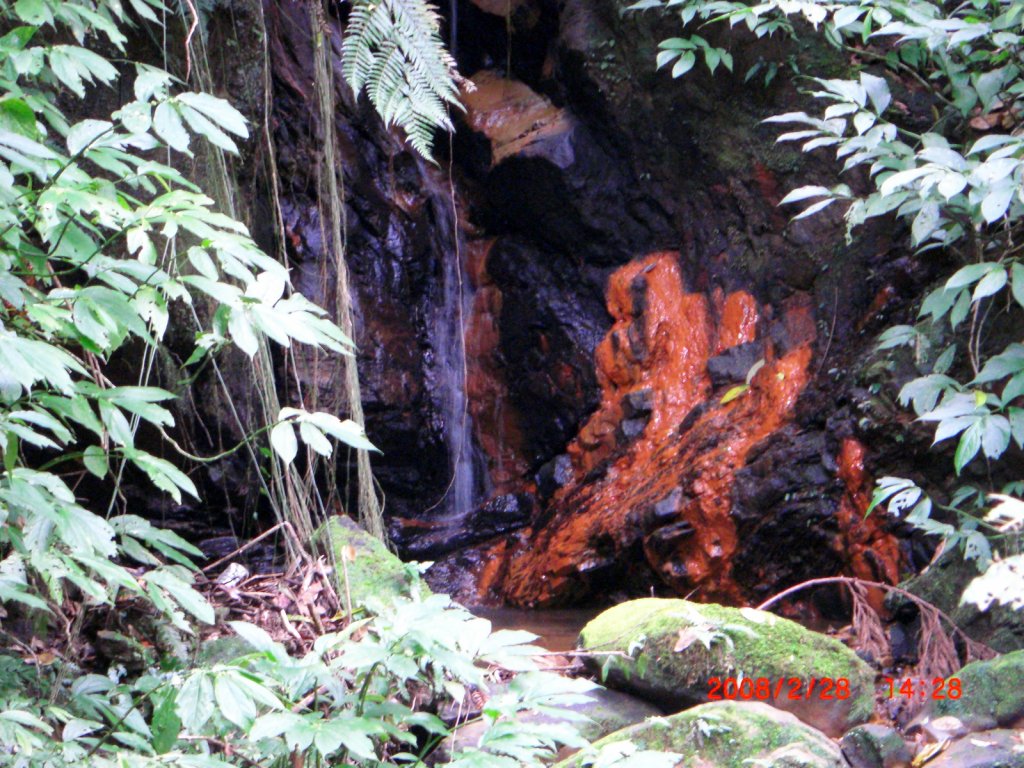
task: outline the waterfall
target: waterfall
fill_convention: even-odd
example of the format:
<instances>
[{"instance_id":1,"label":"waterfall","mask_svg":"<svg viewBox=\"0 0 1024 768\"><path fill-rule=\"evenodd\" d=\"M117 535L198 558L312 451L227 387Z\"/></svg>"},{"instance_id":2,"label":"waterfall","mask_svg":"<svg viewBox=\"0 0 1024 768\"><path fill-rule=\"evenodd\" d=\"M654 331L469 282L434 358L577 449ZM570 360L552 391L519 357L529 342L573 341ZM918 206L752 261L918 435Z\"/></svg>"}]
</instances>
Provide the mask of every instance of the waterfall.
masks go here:
<instances>
[{"instance_id":1,"label":"waterfall","mask_svg":"<svg viewBox=\"0 0 1024 768\"><path fill-rule=\"evenodd\" d=\"M431 373L448 456L448 483L445 495L436 505L444 518L455 521L465 518L483 498L488 490L483 456L474 438L472 418L468 407L467 386L466 331L473 305L473 289L465 270L466 251L463 234L456 220L454 196L447 180L438 181L436 171L425 169L424 178L430 190L440 240L441 284L432 324L431 335L434 357Z\"/></svg>"}]
</instances>

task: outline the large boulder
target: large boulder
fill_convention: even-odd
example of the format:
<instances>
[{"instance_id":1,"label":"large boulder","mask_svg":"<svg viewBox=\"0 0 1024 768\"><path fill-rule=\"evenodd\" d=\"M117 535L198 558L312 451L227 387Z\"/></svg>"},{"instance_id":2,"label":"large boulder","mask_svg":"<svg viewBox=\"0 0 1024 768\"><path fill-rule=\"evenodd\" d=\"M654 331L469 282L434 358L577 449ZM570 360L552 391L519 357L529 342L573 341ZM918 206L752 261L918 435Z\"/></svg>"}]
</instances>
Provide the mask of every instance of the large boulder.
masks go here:
<instances>
[{"instance_id":1,"label":"large boulder","mask_svg":"<svg viewBox=\"0 0 1024 768\"><path fill-rule=\"evenodd\" d=\"M405 563L387 549L383 543L369 534L347 516L334 516L314 535L319 539L327 538L337 564L337 576L342 600L351 600L353 606L366 606L371 608L392 602L396 597L425 596L431 594L430 589L420 577L415 566Z\"/></svg>"},{"instance_id":2,"label":"large boulder","mask_svg":"<svg viewBox=\"0 0 1024 768\"><path fill-rule=\"evenodd\" d=\"M762 703L723 701L704 704L669 717L650 720L616 732L595 743L596 750L612 742L631 741L638 749L678 753L682 757L678 765L705 768L748 768L759 765L775 768L846 768L846 764L837 745L824 734L805 724L792 715ZM575 768L583 764L583 756L576 756L559 764L557 768Z\"/></svg>"},{"instance_id":3,"label":"large boulder","mask_svg":"<svg viewBox=\"0 0 1024 768\"><path fill-rule=\"evenodd\" d=\"M911 728L921 728L938 740L946 737L1003 726L1019 727L1024 721L1024 650L1011 653L990 660L971 662L949 680L959 680L960 697L931 700L911 724ZM944 691L955 690L947 682Z\"/></svg>"},{"instance_id":4,"label":"large boulder","mask_svg":"<svg viewBox=\"0 0 1024 768\"><path fill-rule=\"evenodd\" d=\"M685 600L648 598L623 603L599 615L582 629L578 645L584 650L595 652L588 662L602 670L608 685L628 690L668 708L683 708L709 701L715 678L724 682L718 693L728 698L757 699L789 712L830 735L837 736L868 719L874 707L874 672L841 642L764 611L690 602ZM725 679L750 678L753 685L736 690L724 686Z\"/></svg>"}]
</instances>

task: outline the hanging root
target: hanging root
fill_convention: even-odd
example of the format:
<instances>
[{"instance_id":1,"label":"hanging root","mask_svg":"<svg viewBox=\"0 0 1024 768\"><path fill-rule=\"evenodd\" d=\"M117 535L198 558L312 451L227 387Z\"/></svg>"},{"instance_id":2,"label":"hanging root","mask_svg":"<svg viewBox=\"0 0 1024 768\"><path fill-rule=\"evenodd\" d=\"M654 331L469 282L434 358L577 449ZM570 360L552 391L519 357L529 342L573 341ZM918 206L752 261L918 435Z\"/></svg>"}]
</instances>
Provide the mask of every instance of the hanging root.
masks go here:
<instances>
[{"instance_id":1,"label":"hanging root","mask_svg":"<svg viewBox=\"0 0 1024 768\"><path fill-rule=\"evenodd\" d=\"M756 607L763 611L781 600L807 588L831 584L843 584L849 589L853 604L853 626L857 647L879 658L888 647L881 618L867 599L868 589L879 589L898 594L914 603L920 612L921 620L917 649L918 663L911 672L913 676L928 679L935 677L948 677L969 661L995 657L997 653L987 646L972 639L954 623L952 619L933 604L901 588L887 584L850 577L837 576L814 579L789 587ZM953 638L958 635L962 644L964 657L962 662ZM943 621L949 628L948 634L943 627Z\"/></svg>"}]
</instances>

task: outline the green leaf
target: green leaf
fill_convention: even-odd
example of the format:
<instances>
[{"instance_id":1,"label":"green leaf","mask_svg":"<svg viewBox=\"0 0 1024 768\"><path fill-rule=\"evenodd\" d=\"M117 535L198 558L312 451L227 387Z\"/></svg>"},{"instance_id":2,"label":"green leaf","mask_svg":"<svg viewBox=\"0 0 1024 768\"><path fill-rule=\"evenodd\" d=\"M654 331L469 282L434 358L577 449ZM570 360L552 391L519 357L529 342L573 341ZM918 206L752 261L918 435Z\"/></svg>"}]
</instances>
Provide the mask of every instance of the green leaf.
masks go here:
<instances>
[{"instance_id":1,"label":"green leaf","mask_svg":"<svg viewBox=\"0 0 1024 768\"><path fill-rule=\"evenodd\" d=\"M150 571L145 575L146 581L159 587L164 590L184 609L201 622L208 624L213 624L215 620L214 609L201 594L196 591L187 583L171 573L170 568L175 568L179 566L169 566L164 568Z\"/></svg>"},{"instance_id":2,"label":"green leaf","mask_svg":"<svg viewBox=\"0 0 1024 768\"><path fill-rule=\"evenodd\" d=\"M1012 279L1011 288L1013 297L1021 307L1024 307L1024 265L1019 262L1014 262L1011 267L1011 273Z\"/></svg>"},{"instance_id":3,"label":"green leaf","mask_svg":"<svg viewBox=\"0 0 1024 768\"><path fill-rule=\"evenodd\" d=\"M99 138L112 130L112 123L105 121L88 119L75 124L68 133L66 141L68 150L71 155L76 155L92 144Z\"/></svg>"},{"instance_id":4,"label":"green leaf","mask_svg":"<svg viewBox=\"0 0 1024 768\"><path fill-rule=\"evenodd\" d=\"M213 715L217 707L214 695L214 689L209 673L203 670L199 670L190 675L183 684L176 697L175 710L187 730L194 734L202 732L203 727Z\"/></svg>"},{"instance_id":5,"label":"green leaf","mask_svg":"<svg viewBox=\"0 0 1024 768\"><path fill-rule=\"evenodd\" d=\"M696 55L691 51L685 51L680 54L679 59L673 67L672 72L672 77L677 78L691 70L695 64L696 60Z\"/></svg>"},{"instance_id":6,"label":"green leaf","mask_svg":"<svg viewBox=\"0 0 1024 768\"><path fill-rule=\"evenodd\" d=\"M170 751L176 743L182 726L182 722L176 711L177 698L172 688L154 692L151 698L153 702L153 712L151 720L152 740L153 750L158 754L164 754Z\"/></svg>"},{"instance_id":7,"label":"green leaf","mask_svg":"<svg viewBox=\"0 0 1024 768\"><path fill-rule=\"evenodd\" d=\"M1010 425L1012 437L1020 448L1024 448L1024 408L1012 407L1008 409L1008 420Z\"/></svg>"},{"instance_id":8,"label":"green leaf","mask_svg":"<svg viewBox=\"0 0 1024 768\"><path fill-rule=\"evenodd\" d=\"M83 456L83 462L87 470L99 478L104 478L108 471L108 454L101 447L94 445L90 445L85 450Z\"/></svg>"},{"instance_id":9,"label":"green leaf","mask_svg":"<svg viewBox=\"0 0 1024 768\"><path fill-rule=\"evenodd\" d=\"M132 450L126 452L126 456L145 473L157 487L170 493L177 503L181 503L181 496L180 491L184 491L194 498L199 498L197 489L189 477L168 461L141 451Z\"/></svg>"},{"instance_id":10,"label":"green leaf","mask_svg":"<svg viewBox=\"0 0 1024 768\"><path fill-rule=\"evenodd\" d=\"M48 24L53 24L54 18L48 4L42 0L18 0L14 4L14 10L18 17L30 25L41 26Z\"/></svg>"},{"instance_id":11,"label":"green leaf","mask_svg":"<svg viewBox=\"0 0 1024 768\"><path fill-rule=\"evenodd\" d=\"M182 93L177 96L177 100L204 115L220 128L243 138L247 138L249 134L244 116L226 100L204 93Z\"/></svg>"},{"instance_id":12,"label":"green leaf","mask_svg":"<svg viewBox=\"0 0 1024 768\"><path fill-rule=\"evenodd\" d=\"M958 476L964 467L976 456L981 446L983 430L983 423L980 419L975 421L963 432L954 455L954 466Z\"/></svg>"},{"instance_id":13,"label":"green leaf","mask_svg":"<svg viewBox=\"0 0 1024 768\"><path fill-rule=\"evenodd\" d=\"M243 728L248 728L257 715L257 706L246 689L242 687L231 672L226 672L217 675L214 685L214 691L217 704L222 715L231 722Z\"/></svg>"},{"instance_id":14,"label":"green leaf","mask_svg":"<svg viewBox=\"0 0 1024 768\"><path fill-rule=\"evenodd\" d=\"M976 286L973 295L973 301L977 301L998 292L1006 285L1008 278L1006 270L1000 267L988 272Z\"/></svg>"},{"instance_id":15,"label":"green leaf","mask_svg":"<svg viewBox=\"0 0 1024 768\"><path fill-rule=\"evenodd\" d=\"M331 455L332 451L332 447L330 443L320 430L308 421L303 420L299 424L299 433L303 441L318 454L326 457Z\"/></svg>"},{"instance_id":16,"label":"green leaf","mask_svg":"<svg viewBox=\"0 0 1024 768\"><path fill-rule=\"evenodd\" d=\"M983 278L990 271L997 268L998 264L987 262L968 265L959 270L947 280L945 287L947 291L968 286Z\"/></svg>"},{"instance_id":17,"label":"green leaf","mask_svg":"<svg viewBox=\"0 0 1024 768\"><path fill-rule=\"evenodd\" d=\"M285 464L289 464L295 459L298 449L298 445L292 421L277 423L270 432L270 439L271 445Z\"/></svg>"},{"instance_id":18,"label":"green leaf","mask_svg":"<svg viewBox=\"0 0 1024 768\"><path fill-rule=\"evenodd\" d=\"M0 130L8 131L35 140L40 136L36 126L36 117L35 113L24 100L13 97L6 97L0 101Z\"/></svg>"},{"instance_id":19,"label":"green leaf","mask_svg":"<svg viewBox=\"0 0 1024 768\"><path fill-rule=\"evenodd\" d=\"M890 328L883 332L879 337L877 348L881 350L917 344L920 334L915 327L907 325L898 325Z\"/></svg>"},{"instance_id":20,"label":"green leaf","mask_svg":"<svg viewBox=\"0 0 1024 768\"><path fill-rule=\"evenodd\" d=\"M950 313L950 326L955 330L958 325L966 318L970 310L971 304L970 294L966 291L959 292L957 300Z\"/></svg>"},{"instance_id":21,"label":"green leaf","mask_svg":"<svg viewBox=\"0 0 1024 768\"><path fill-rule=\"evenodd\" d=\"M169 146L180 152L189 154L189 136L178 112L171 101L164 101L157 106L153 116L153 127L158 136L164 140Z\"/></svg>"}]
</instances>

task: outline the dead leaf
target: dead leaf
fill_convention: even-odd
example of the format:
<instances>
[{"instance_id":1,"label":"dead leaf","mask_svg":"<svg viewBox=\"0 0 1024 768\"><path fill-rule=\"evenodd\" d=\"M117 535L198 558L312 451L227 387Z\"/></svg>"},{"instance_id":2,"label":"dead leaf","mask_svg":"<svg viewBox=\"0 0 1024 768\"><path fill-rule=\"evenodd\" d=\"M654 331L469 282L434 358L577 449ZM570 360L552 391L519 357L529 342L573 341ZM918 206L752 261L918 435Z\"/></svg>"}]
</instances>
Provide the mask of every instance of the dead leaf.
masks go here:
<instances>
[{"instance_id":1,"label":"dead leaf","mask_svg":"<svg viewBox=\"0 0 1024 768\"><path fill-rule=\"evenodd\" d=\"M699 633L693 627L688 627L678 631L678 639L672 651L679 654L684 651L700 639Z\"/></svg>"},{"instance_id":2,"label":"dead leaf","mask_svg":"<svg viewBox=\"0 0 1024 768\"><path fill-rule=\"evenodd\" d=\"M919 768L936 757L944 751L950 742L948 739L939 743L926 745L913 759L912 764L912 768Z\"/></svg>"}]
</instances>

